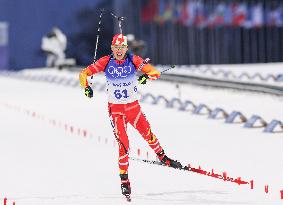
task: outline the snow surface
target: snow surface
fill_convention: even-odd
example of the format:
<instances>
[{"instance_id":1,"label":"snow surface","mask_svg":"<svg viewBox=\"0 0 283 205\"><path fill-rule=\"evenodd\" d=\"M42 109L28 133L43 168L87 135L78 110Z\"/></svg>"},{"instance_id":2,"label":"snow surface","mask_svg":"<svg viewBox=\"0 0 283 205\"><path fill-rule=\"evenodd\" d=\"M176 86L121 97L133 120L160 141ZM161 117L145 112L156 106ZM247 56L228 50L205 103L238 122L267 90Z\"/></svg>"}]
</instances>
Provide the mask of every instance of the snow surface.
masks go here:
<instances>
[{"instance_id":1,"label":"snow surface","mask_svg":"<svg viewBox=\"0 0 283 205\"><path fill-rule=\"evenodd\" d=\"M23 205L102 204L128 204L121 195L117 160L118 154L107 113L107 97L105 93L95 91L93 99L86 99L81 88L75 88L42 82L32 82L0 76L0 162L1 166L0 183L0 198L8 197L8 205L15 201L17 205ZM189 163L194 167L200 166L206 170L212 170L220 174L225 171L232 177L240 177L247 181L254 180L254 187L252 191L249 185L239 185L197 174L138 162L130 161L129 174L132 186L132 204L241 204L282 204L279 191L283 189L283 156L282 151L283 133L269 134L264 133L259 129L244 129L241 124L226 124L219 120L208 120L207 117L143 103L142 108L152 126L153 131L158 137L168 156L179 160L184 163ZM181 98L206 103L212 106L222 106L230 110L239 109L245 113L257 112L268 118L282 118L282 98L243 92L233 92L229 90L223 90L186 85L181 85ZM177 97L178 93L174 84L155 81L139 88L141 92L151 92L155 94L163 94L169 97ZM154 159L154 155L136 131L129 126L128 132L129 136L132 156L137 157L136 149L141 148L141 158L146 158L145 154L148 150L150 159ZM79 73L51 71L47 69L24 72L51 73L58 75L77 78ZM269 194L264 193L264 185L269 185ZM74 128L74 133L65 130L65 126ZM95 80L100 81L105 79L101 76L97 76ZM82 134L82 130L88 131L86 138Z\"/></svg>"}]
</instances>

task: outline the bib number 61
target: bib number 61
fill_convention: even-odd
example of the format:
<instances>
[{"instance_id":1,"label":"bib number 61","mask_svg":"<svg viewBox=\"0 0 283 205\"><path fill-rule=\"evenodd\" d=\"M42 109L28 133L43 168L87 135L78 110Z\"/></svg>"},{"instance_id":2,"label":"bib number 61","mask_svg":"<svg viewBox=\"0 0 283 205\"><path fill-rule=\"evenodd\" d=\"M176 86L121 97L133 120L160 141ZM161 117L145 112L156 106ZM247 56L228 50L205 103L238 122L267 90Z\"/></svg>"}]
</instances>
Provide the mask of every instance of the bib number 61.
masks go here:
<instances>
[{"instance_id":1,"label":"bib number 61","mask_svg":"<svg viewBox=\"0 0 283 205\"><path fill-rule=\"evenodd\" d=\"M119 90L116 90L115 89L114 94L117 99L121 99L123 97L124 98L128 98L129 96L126 89L122 90L123 91Z\"/></svg>"},{"instance_id":2,"label":"bib number 61","mask_svg":"<svg viewBox=\"0 0 283 205\"><path fill-rule=\"evenodd\" d=\"M125 88L124 90L120 91L122 90L116 90L115 89L114 94L117 99L121 99L123 96L123 98L127 98L131 96L128 95L128 92ZM134 91L137 92L137 89L135 85Z\"/></svg>"}]
</instances>

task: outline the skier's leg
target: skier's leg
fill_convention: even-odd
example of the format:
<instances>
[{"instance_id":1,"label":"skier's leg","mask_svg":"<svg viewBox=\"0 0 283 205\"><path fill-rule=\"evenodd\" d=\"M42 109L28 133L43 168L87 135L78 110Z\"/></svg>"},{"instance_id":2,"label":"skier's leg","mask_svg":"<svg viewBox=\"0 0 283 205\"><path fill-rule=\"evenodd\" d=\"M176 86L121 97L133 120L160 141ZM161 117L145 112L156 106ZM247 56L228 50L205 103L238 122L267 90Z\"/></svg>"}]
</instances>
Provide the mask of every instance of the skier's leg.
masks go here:
<instances>
[{"instance_id":1,"label":"skier's leg","mask_svg":"<svg viewBox=\"0 0 283 205\"><path fill-rule=\"evenodd\" d=\"M128 164L128 159L129 143L127 133L126 134L127 128L127 123L125 114L123 109L123 105L109 103L108 106L109 117L110 119L114 134L119 146L119 162L120 174L124 174L127 173L129 162Z\"/></svg>"},{"instance_id":2,"label":"skier's leg","mask_svg":"<svg viewBox=\"0 0 283 205\"><path fill-rule=\"evenodd\" d=\"M132 109L130 113L126 115L129 116L129 121L133 127L137 129L142 136L148 143L149 145L157 155L157 156L162 163L168 166L170 166L176 168L182 168L182 167L181 163L175 160L173 160L168 157L167 157L156 136L152 133L149 122L147 120L145 116L142 112L140 106L135 107L137 108Z\"/></svg>"},{"instance_id":3,"label":"skier's leg","mask_svg":"<svg viewBox=\"0 0 283 205\"><path fill-rule=\"evenodd\" d=\"M119 157L118 162L120 171L121 185L122 194L127 196L131 193L130 180L129 182L128 175L128 168L129 164L128 160L129 158L128 154L129 150L129 142L128 137L126 132L127 130L127 124L126 117L123 112L123 107L109 103L108 106L109 115L114 134L119 146Z\"/></svg>"},{"instance_id":4,"label":"skier's leg","mask_svg":"<svg viewBox=\"0 0 283 205\"><path fill-rule=\"evenodd\" d=\"M134 127L138 130L142 137L146 140L148 144L155 153L159 156L158 154L163 150L162 146L161 146L159 141L155 134L151 131L151 128L149 123L146 118L144 114L140 111L140 117L138 121L135 126L137 127Z\"/></svg>"},{"instance_id":5,"label":"skier's leg","mask_svg":"<svg viewBox=\"0 0 283 205\"><path fill-rule=\"evenodd\" d=\"M126 132L127 128L125 127L127 126L126 123L125 116L121 115L112 115L112 120L113 130L114 134L119 146L119 159L118 161L120 170L120 174L125 174L127 173L129 164L128 159L129 144L128 137Z\"/></svg>"},{"instance_id":6,"label":"skier's leg","mask_svg":"<svg viewBox=\"0 0 283 205\"><path fill-rule=\"evenodd\" d=\"M147 120L144 115L145 114L141 114L139 122L136 127L137 130L142 134L143 138L147 141L149 145L154 151L159 159L164 165L176 168L180 168L181 170L182 166L181 163L168 157L165 153L159 142L159 141L155 135L151 132L151 129L149 124Z\"/></svg>"},{"instance_id":7,"label":"skier's leg","mask_svg":"<svg viewBox=\"0 0 283 205\"><path fill-rule=\"evenodd\" d=\"M126 125L127 123L124 115L114 115L112 116L114 128L114 134L118 142L119 146L119 158L118 162L120 171L121 184L121 188L122 194L127 196L127 195L131 194L131 191L130 182L128 178L128 168L129 164L128 160L129 160L128 154L129 148L129 144L128 137L126 131L127 130Z\"/></svg>"},{"instance_id":8,"label":"skier's leg","mask_svg":"<svg viewBox=\"0 0 283 205\"><path fill-rule=\"evenodd\" d=\"M128 110L127 116L131 125L136 129L138 130L138 131L147 142L156 154L160 153L163 149L160 144L159 141L156 136L152 133L149 122L147 120L145 116L142 112L139 104L137 104L137 106L130 110Z\"/></svg>"}]
</instances>

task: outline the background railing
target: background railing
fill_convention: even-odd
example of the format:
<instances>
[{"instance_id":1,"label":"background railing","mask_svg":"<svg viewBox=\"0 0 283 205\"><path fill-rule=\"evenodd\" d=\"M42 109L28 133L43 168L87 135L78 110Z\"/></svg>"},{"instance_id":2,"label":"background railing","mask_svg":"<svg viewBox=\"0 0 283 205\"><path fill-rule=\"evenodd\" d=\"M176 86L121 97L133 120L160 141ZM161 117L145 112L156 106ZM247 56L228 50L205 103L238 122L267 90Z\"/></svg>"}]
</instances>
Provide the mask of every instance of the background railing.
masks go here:
<instances>
[{"instance_id":1,"label":"background railing","mask_svg":"<svg viewBox=\"0 0 283 205\"><path fill-rule=\"evenodd\" d=\"M207 115L209 119L224 119L226 123L244 123L244 128L264 128L264 132L268 133L283 132L283 124L281 120L274 119L269 123L261 117L256 114L249 117L246 116L239 111L235 110L230 113L219 107L213 108L203 103L197 104L189 100L184 101L178 98L169 98L165 96L159 95L157 96L150 93L140 93L141 98L140 101L145 103L149 103L153 105L162 105L170 109L174 108L180 111L185 112L190 112L196 115ZM45 82L52 83L59 85L74 87L80 87L79 80L72 77L59 76L52 74L38 74L30 73L26 74L21 72L14 72L7 71L3 72L0 72L0 75L10 77L32 81L41 81ZM106 84L97 82L96 81L95 86L97 91L104 92L106 91Z\"/></svg>"}]
</instances>

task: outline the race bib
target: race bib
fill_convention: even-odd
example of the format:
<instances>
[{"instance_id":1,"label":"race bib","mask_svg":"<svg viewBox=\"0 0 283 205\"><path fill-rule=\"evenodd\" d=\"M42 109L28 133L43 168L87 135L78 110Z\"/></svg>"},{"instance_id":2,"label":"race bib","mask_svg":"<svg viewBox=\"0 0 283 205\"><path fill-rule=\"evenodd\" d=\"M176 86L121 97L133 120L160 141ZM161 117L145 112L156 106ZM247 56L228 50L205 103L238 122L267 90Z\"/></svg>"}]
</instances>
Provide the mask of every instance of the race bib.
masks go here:
<instances>
[{"instance_id":1,"label":"race bib","mask_svg":"<svg viewBox=\"0 0 283 205\"><path fill-rule=\"evenodd\" d=\"M109 62L108 65L105 70L105 74L107 79L107 85L108 99L110 103L119 104L125 104L138 100L137 83L136 75L136 70L134 66L131 61L127 58L125 62L121 65L118 65L112 58Z\"/></svg>"}]
</instances>

